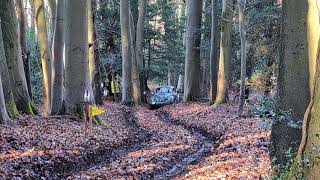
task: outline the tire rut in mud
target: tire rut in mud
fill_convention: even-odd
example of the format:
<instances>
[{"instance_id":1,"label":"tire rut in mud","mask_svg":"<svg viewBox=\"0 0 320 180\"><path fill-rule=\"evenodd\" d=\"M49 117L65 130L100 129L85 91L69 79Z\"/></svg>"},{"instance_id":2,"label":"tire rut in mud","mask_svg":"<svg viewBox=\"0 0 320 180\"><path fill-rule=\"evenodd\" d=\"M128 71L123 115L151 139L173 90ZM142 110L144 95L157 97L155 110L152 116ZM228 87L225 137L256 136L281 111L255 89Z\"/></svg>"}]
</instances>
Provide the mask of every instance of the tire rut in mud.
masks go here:
<instances>
[{"instance_id":1,"label":"tire rut in mud","mask_svg":"<svg viewBox=\"0 0 320 180\"><path fill-rule=\"evenodd\" d=\"M175 120L171 119L169 113L166 112L162 110L157 110L157 116L163 121L167 123L169 123L173 125L182 127L187 130L194 136L201 141L201 145L197 151L185 157L179 162L177 163L168 170L166 172L159 174L155 176L155 179L173 179L186 173L188 166L199 162L205 158L206 157L212 155L211 148L213 148L217 139L215 136L207 132L203 129L196 127L192 127L185 124L178 120Z\"/></svg>"},{"instance_id":2,"label":"tire rut in mud","mask_svg":"<svg viewBox=\"0 0 320 180\"><path fill-rule=\"evenodd\" d=\"M57 178L65 179L69 177L70 180L70 175L74 175L81 171L93 169L98 166L102 166L112 162L132 151L138 150L138 149L142 148L142 144L150 141L150 134L144 130L139 127L135 120L132 110L124 110L126 111L125 115L125 119L127 123L130 134L131 132L130 138L126 139L120 146L114 147L110 149L105 149L95 154L88 154L86 159L84 163L76 164L71 164L66 166L59 170L61 175Z\"/></svg>"}]
</instances>

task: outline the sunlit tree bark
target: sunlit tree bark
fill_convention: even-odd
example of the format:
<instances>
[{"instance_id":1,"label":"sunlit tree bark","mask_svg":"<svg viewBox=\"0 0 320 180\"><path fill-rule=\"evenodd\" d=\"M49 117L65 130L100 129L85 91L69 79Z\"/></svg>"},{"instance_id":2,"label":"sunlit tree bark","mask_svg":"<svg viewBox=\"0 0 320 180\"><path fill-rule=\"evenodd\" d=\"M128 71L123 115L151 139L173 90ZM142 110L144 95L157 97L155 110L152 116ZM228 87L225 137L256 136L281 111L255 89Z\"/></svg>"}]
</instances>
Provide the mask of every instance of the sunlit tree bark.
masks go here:
<instances>
[{"instance_id":1,"label":"sunlit tree bark","mask_svg":"<svg viewBox=\"0 0 320 180\"><path fill-rule=\"evenodd\" d=\"M50 47L48 43L48 40L46 22L45 16L44 1L42 0L34 0L34 10L36 17L35 16L37 26L38 40L40 48L41 60L42 69L43 81L43 97L44 111L45 115L50 115L51 103L51 63L52 65Z\"/></svg>"},{"instance_id":2,"label":"sunlit tree bark","mask_svg":"<svg viewBox=\"0 0 320 180\"><path fill-rule=\"evenodd\" d=\"M228 93L230 74L230 67L232 56L232 37L233 15L233 7L234 5L233 0L223 0L222 5L222 9L221 30L220 51L219 68L218 73L217 90L217 94L215 104L214 106L216 106L227 101L228 99Z\"/></svg>"}]
</instances>

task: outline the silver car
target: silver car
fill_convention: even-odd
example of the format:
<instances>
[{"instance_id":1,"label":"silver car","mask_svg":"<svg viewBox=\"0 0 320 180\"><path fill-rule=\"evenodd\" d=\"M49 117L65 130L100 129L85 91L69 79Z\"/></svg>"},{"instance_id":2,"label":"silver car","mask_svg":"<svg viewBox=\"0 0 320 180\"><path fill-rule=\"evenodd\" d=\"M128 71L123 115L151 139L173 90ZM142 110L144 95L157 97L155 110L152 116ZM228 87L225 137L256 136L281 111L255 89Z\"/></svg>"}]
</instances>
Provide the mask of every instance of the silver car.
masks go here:
<instances>
[{"instance_id":1,"label":"silver car","mask_svg":"<svg viewBox=\"0 0 320 180\"><path fill-rule=\"evenodd\" d=\"M171 104L178 102L178 95L176 91L175 87L171 86L160 86L162 87L158 87L153 95L151 96L150 101L150 105L154 107L159 106L161 106Z\"/></svg>"}]
</instances>

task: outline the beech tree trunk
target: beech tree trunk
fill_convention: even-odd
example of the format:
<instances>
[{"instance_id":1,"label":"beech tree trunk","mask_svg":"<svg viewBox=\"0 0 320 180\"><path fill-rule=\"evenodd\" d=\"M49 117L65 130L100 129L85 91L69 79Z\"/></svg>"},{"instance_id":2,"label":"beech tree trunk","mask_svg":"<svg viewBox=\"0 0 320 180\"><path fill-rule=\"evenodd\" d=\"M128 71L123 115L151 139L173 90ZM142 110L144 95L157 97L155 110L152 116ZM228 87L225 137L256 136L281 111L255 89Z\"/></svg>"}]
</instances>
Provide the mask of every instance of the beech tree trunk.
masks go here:
<instances>
[{"instance_id":1,"label":"beech tree trunk","mask_svg":"<svg viewBox=\"0 0 320 180\"><path fill-rule=\"evenodd\" d=\"M146 89L146 88L143 82L144 82L146 77L141 73L142 71L144 59L143 47L144 35L144 30L145 14L146 10L147 2L146 0L139 0L139 10L137 26L136 33L136 56L140 80L140 94L142 94Z\"/></svg>"},{"instance_id":2,"label":"beech tree trunk","mask_svg":"<svg viewBox=\"0 0 320 180\"><path fill-rule=\"evenodd\" d=\"M101 105L103 104L103 90L101 87L101 76L100 67L101 69L100 60L99 50L100 49L96 48L94 50L94 71L93 88L95 99L96 104ZM97 13L93 13L93 24L94 39L96 39L96 29L94 23L94 19L96 19L97 15ZM93 0L93 8L94 10L96 6L97 8L97 3L100 3L96 0ZM99 44L99 40L95 40L98 41L94 44ZM94 12L96 12L95 10Z\"/></svg>"},{"instance_id":3,"label":"beech tree trunk","mask_svg":"<svg viewBox=\"0 0 320 180\"><path fill-rule=\"evenodd\" d=\"M282 19L280 59L278 81L278 102L277 117L272 126L271 137L271 144L270 155L276 158L275 164L286 165L288 158L286 155L286 151L290 148L292 153L296 153L301 139L301 121L302 121L310 99L309 79L310 75L308 56L307 27L307 2L304 0L282 0Z\"/></svg>"},{"instance_id":4,"label":"beech tree trunk","mask_svg":"<svg viewBox=\"0 0 320 180\"><path fill-rule=\"evenodd\" d=\"M46 116L50 115L51 105L51 73L51 62L52 64L51 58L50 45L49 47L47 32L45 13L44 5L44 1L42 0L34 0L34 10L36 17L35 16L37 26L38 38L39 45L40 47L41 63L42 67L43 83L43 96L44 112Z\"/></svg>"},{"instance_id":5,"label":"beech tree trunk","mask_svg":"<svg viewBox=\"0 0 320 180\"><path fill-rule=\"evenodd\" d=\"M5 125L9 123L10 119L6 109L5 101L3 92L3 88L1 78L1 74L0 76L0 124L5 124Z\"/></svg>"},{"instance_id":6,"label":"beech tree trunk","mask_svg":"<svg viewBox=\"0 0 320 180\"><path fill-rule=\"evenodd\" d=\"M0 1L0 18L3 22L7 22L2 24L3 36L4 46L7 65L10 77L11 85L13 92L14 97L17 108L22 112L29 114L33 114L33 109L31 101L28 90L25 74L23 63L21 55L21 48L19 40L18 25L17 19L15 11L14 0L6 0L4 1Z\"/></svg>"},{"instance_id":7,"label":"beech tree trunk","mask_svg":"<svg viewBox=\"0 0 320 180\"><path fill-rule=\"evenodd\" d=\"M130 47L132 63L132 77L133 93L133 97L134 103L137 107L137 105L141 105L141 99L142 101L141 94L141 88L139 70L139 65L137 60L136 49L137 49L136 46L135 30L133 16L130 10L130 18L129 22L130 26Z\"/></svg>"},{"instance_id":8,"label":"beech tree trunk","mask_svg":"<svg viewBox=\"0 0 320 180\"><path fill-rule=\"evenodd\" d=\"M315 78L314 89L311 102L310 103L307 111L305 115L306 119L304 131L305 135L300 147L303 152L304 159L310 160L311 167L305 164L304 169L304 174L307 179L316 179L320 177L320 173L319 168L320 168L319 159L320 136L319 131L320 133L320 64L319 66L320 58L320 47L318 53L318 59Z\"/></svg>"},{"instance_id":9,"label":"beech tree trunk","mask_svg":"<svg viewBox=\"0 0 320 180\"><path fill-rule=\"evenodd\" d=\"M20 116L15 103L13 93L12 91L10 78L7 66L5 52L4 48L2 32L1 23L1 18L0 20L0 73L2 86L6 88L1 89L3 90L3 91L6 108L8 113L11 118L17 118Z\"/></svg>"},{"instance_id":10,"label":"beech tree trunk","mask_svg":"<svg viewBox=\"0 0 320 180\"><path fill-rule=\"evenodd\" d=\"M94 51L95 47L94 28L93 13L93 9L92 0L88 0L88 33L89 51L89 70L90 80L93 81L94 76L95 62Z\"/></svg>"},{"instance_id":11,"label":"beech tree trunk","mask_svg":"<svg viewBox=\"0 0 320 180\"><path fill-rule=\"evenodd\" d=\"M221 31L220 50L219 71L218 69L217 94L216 99L215 106L225 102L228 100L228 91L230 75L230 66L232 58L232 37L233 15L233 6L234 8L233 0L223 0L222 5L222 10Z\"/></svg>"},{"instance_id":12,"label":"beech tree trunk","mask_svg":"<svg viewBox=\"0 0 320 180\"><path fill-rule=\"evenodd\" d=\"M218 21L218 5L217 0L212 0L212 22L211 37L211 41L210 60L210 84L209 101L212 102L215 100L217 92L218 66Z\"/></svg>"},{"instance_id":13,"label":"beech tree trunk","mask_svg":"<svg viewBox=\"0 0 320 180\"><path fill-rule=\"evenodd\" d=\"M50 33L52 37L50 37L51 39L51 45L53 42L54 34L56 22L57 14L56 16L57 10L56 11L57 7L57 0L48 0L51 12L51 31Z\"/></svg>"},{"instance_id":14,"label":"beech tree trunk","mask_svg":"<svg viewBox=\"0 0 320 180\"><path fill-rule=\"evenodd\" d=\"M32 94L31 72L31 70L29 58L29 53L26 46L26 42L25 38L26 28L25 20L27 20L25 16L25 12L24 8L25 8L24 4L24 0L17 0L15 1L16 3L17 19L19 24L19 34L20 42L22 53L22 58L24 65L25 74L28 88L29 95L32 100L33 95Z\"/></svg>"},{"instance_id":15,"label":"beech tree trunk","mask_svg":"<svg viewBox=\"0 0 320 180\"><path fill-rule=\"evenodd\" d=\"M51 100L52 98L51 109L51 115L60 114L62 114L63 108L63 78L64 70L63 57L64 53L65 33L64 29L65 21L65 4L66 6L65 0L58 0L57 3L57 8L54 35L52 53L52 83L51 87L52 95Z\"/></svg>"},{"instance_id":16,"label":"beech tree trunk","mask_svg":"<svg viewBox=\"0 0 320 180\"><path fill-rule=\"evenodd\" d=\"M187 16L187 21L186 44L186 50L185 71L184 94L184 101L191 101L196 99L200 97L200 85L199 81L200 71L200 52L201 36L201 32L202 6L202 0L189 0L187 5L188 9Z\"/></svg>"},{"instance_id":17,"label":"beech tree trunk","mask_svg":"<svg viewBox=\"0 0 320 180\"><path fill-rule=\"evenodd\" d=\"M320 19L318 5L320 4L320 0L308 0L308 32L308 48L309 56L310 80L310 84L311 100L307 109L304 115L304 120L302 130L302 138L297 157L298 163L303 164L307 158L310 162L311 166L304 164L303 168L303 172L306 179L316 179L320 177L319 168L319 150L320 145L319 141L320 123L320 83L320 40L319 42L320 34ZM297 171L292 172L297 174Z\"/></svg>"},{"instance_id":18,"label":"beech tree trunk","mask_svg":"<svg viewBox=\"0 0 320 180\"><path fill-rule=\"evenodd\" d=\"M88 0L66 0L67 14L66 40L65 73L65 106L67 114L83 113L83 107L82 103L84 99L85 92L89 91L89 81L89 69L88 50L89 52L88 43Z\"/></svg>"},{"instance_id":19,"label":"beech tree trunk","mask_svg":"<svg viewBox=\"0 0 320 180\"><path fill-rule=\"evenodd\" d=\"M240 88L239 102L238 109L238 117L241 117L243 112L243 108L245 99L245 88L246 72L246 60L247 62L246 55L246 38L245 19L245 12L246 0L238 0L239 18L239 30L241 42L241 69Z\"/></svg>"},{"instance_id":20,"label":"beech tree trunk","mask_svg":"<svg viewBox=\"0 0 320 180\"><path fill-rule=\"evenodd\" d=\"M132 104L132 61L130 49L130 23L129 6L130 2L126 0L120 0L120 13L121 33L122 57L122 103L128 105Z\"/></svg>"}]
</instances>

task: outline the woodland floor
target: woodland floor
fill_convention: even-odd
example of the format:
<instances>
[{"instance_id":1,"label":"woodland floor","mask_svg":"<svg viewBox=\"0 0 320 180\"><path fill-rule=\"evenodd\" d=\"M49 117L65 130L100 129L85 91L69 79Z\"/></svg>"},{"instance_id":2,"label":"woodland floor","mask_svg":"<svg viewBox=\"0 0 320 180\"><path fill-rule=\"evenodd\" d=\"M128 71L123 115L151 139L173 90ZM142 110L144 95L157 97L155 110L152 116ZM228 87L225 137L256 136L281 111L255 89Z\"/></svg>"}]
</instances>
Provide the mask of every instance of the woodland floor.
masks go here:
<instances>
[{"instance_id":1,"label":"woodland floor","mask_svg":"<svg viewBox=\"0 0 320 180\"><path fill-rule=\"evenodd\" d=\"M235 118L236 104L223 105L214 110L204 103L182 103L168 106L155 110L150 110L144 107L133 109L111 102L105 102L106 113L101 118L106 122L108 126L94 126L94 137L86 139L83 132L83 122L78 120L65 117L48 118L38 117L24 117L16 125L8 127L0 126L0 179L271 179L270 161L268 155L268 150L271 120L256 118Z\"/></svg>"}]
</instances>

